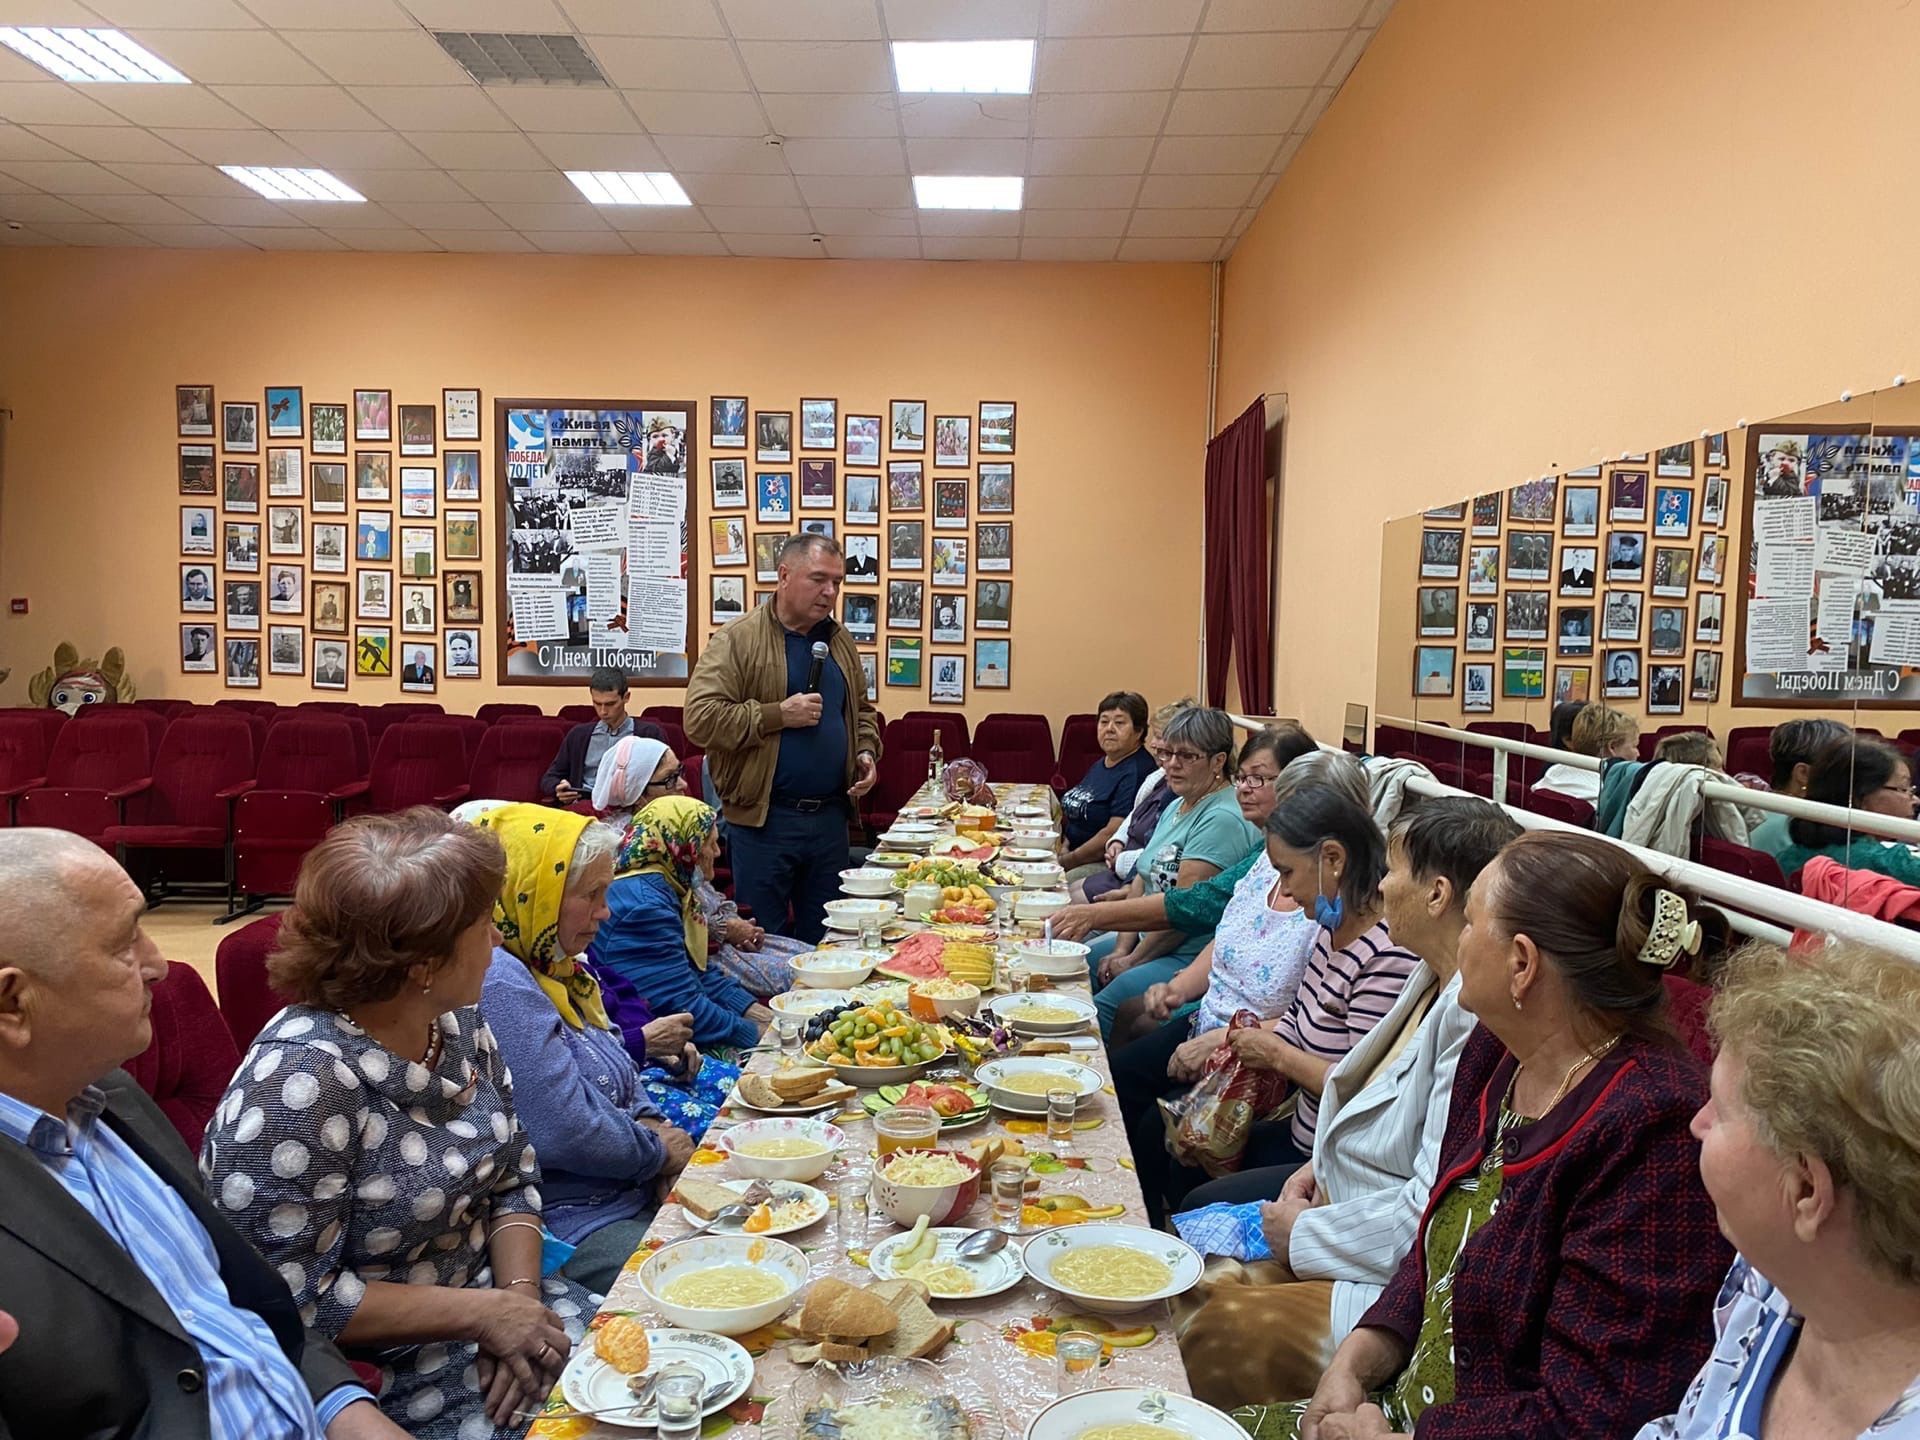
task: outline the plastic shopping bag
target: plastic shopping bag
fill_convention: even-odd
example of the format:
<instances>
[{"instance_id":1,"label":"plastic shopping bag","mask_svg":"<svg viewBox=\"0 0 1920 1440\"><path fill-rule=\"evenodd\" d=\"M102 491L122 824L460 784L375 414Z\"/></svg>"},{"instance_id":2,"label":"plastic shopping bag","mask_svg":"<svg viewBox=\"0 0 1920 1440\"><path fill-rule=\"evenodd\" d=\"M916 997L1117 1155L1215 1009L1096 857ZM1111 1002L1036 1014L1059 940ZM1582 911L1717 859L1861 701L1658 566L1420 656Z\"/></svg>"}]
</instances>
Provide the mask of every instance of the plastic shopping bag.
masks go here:
<instances>
[{"instance_id":1,"label":"plastic shopping bag","mask_svg":"<svg viewBox=\"0 0 1920 1440\"><path fill-rule=\"evenodd\" d=\"M1223 1042L1209 1057L1200 1079L1183 1095L1159 1101L1170 1154L1181 1163L1203 1169L1211 1178L1239 1171L1252 1127L1278 1110L1286 1096L1288 1081L1278 1073L1243 1066L1230 1045ZM1228 1030L1256 1027L1264 1023L1252 1011L1240 1010L1230 1020Z\"/></svg>"}]
</instances>

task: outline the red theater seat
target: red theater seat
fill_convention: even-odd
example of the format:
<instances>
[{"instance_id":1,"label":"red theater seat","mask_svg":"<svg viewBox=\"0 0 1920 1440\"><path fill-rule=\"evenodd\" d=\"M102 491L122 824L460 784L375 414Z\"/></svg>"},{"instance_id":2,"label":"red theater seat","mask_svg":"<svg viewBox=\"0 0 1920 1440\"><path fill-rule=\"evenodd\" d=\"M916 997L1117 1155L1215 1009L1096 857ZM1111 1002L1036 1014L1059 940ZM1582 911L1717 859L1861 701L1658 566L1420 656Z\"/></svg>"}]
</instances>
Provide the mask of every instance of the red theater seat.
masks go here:
<instances>
[{"instance_id":1,"label":"red theater seat","mask_svg":"<svg viewBox=\"0 0 1920 1440\"><path fill-rule=\"evenodd\" d=\"M174 963L152 990L152 1039L146 1051L126 1063L127 1072L158 1105L179 1132L191 1152L198 1153L205 1131L240 1061L239 1051L223 1016L198 973L189 965Z\"/></svg>"},{"instance_id":2,"label":"red theater seat","mask_svg":"<svg viewBox=\"0 0 1920 1440\"><path fill-rule=\"evenodd\" d=\"M20 794L44 781L47 769L49 741L47 728L33 715L16 712L0 712L0 807L0 824L12 825L15 802Z\"/></svg>"},{"instance_id":3,"label":"red theater seat","mask_svg":"<svg viewBox=\"0 0 1920 1440\"><path fill-rule=\"evenodd\" d=\"M267 978L266 961L276 946L282 914L274 914L251 921L225 938L216 949L215 966L220 1010L235 1045L244 1054L265 1024L290 1001L274 992Z\"/></svg>"},{"instance_id":4,"label":"red theater seat","mask_svg":"<svg viewBox=\"0 0 1920 1440\"><path fill-rule=\"evenodd\" d=\"M365 767L356 758L354 727L360 724L358 716L318 715L283 718L269 732L253 787L237 801L234 813L235 890L249 898L292 894L302 860L339 817L348 787L365 783Z\"/></svg>"},{"instance_id":5,"label":"red theater seat","mask_svg":"<svg viewBox=\"0 0 1920 1440\"><path fill-rule=\"evenodd\" d=\"M204 715L189 715L170 723L154 762L151 781L125 800L123 821L106 829L103 839L116 850L123 866L134 869L142 851L195 851L216 853L231 901L232 870L231 843L232 805L250 786L253 778L253 731L247 716L209 712Z\"/></svg>"},{"instance_id":6,"label":"red theater seat","mask_svg":"<svg viewBox=\"0 0 1920 1440\"><path fill-rule=\"evenodd\" d=\"M364 802L364 808L375 813L391 813L418 805L431 805L447 810L468 797L463 745L459 728L434 719L425 719L402 724L389 724L379 740L367 781L346 787L346 794Z\"/></svg>"},{"instance_id":7,"label":"red theater seat","mask_svg":"<svg viewBox=\"0 0 1920 1440\"><path fill-rule=\"evenodd\" d=\"M539 706L531 703L517 703L497 702L482 705L475 711L476 717L491 725L508 716L529 716L539 718L545 718Z\"/></svg>"},{"instance_id":8,"label":"red theater seat","mask_svg":"<svg viewBox=\"0 0 1920 1440\"><path fill-rule=\"evenodd\" d=\"M518 717L518 723L489 726L481 738L469 777L469 792L473 798L536 803L540 801L539 783L564 736L566 726L541 716L542 724Z\"/></svg>"},{"instance_id":9,"label":"red theater seat","mask_svg":"<svg viewBox=\"0 0 1920 1440\"><path fill-rule=\"evenodd\" d=\"M1057 758L1048 721L1040 715L992 714L982 720L973 737L969 755L985 767L991 781L1037 784L1048 784L1056 772Z\"/></svg>"},{"instance_id":10,"label":"red theater seat","mask_svg":"<svg viewBox=\"0 0 1920 1440\"><path fill-rule=\"evenodd\" d=\"M122 802L143 787L150 777L147 725L133 708L113 706L117 713L63 726L51 754L45 784L27 790L17 801L16 824L23 826L41 826L69 830L111 850L105 831L122 821Z\"/></svg>"}]
</instances>

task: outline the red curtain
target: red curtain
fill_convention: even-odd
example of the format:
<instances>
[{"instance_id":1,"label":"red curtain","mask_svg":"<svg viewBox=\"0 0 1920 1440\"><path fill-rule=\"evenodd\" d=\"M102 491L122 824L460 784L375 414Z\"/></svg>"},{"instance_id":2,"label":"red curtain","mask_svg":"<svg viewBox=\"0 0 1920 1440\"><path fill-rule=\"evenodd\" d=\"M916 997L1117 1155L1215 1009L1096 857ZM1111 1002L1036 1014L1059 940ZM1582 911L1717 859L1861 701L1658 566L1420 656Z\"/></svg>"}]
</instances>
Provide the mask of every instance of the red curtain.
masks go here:
<instances>
[{"instance_id":1,"label":"red curtain","mask_svg":"<svg viewBox=\"0 0 1920 1440\"><path fill-rule=\"evenodd\" d=\"M1235 660L1242 704L1252 713L1269 714L1272 708L1271 617L1268 552L1269 530L1265 467L1266 420L1262 397L1208 443L1205 478L1205 593L1206 683L1208 704L1218 707L1225 704L1229 655Z\"/></svg>"}]
</instances>

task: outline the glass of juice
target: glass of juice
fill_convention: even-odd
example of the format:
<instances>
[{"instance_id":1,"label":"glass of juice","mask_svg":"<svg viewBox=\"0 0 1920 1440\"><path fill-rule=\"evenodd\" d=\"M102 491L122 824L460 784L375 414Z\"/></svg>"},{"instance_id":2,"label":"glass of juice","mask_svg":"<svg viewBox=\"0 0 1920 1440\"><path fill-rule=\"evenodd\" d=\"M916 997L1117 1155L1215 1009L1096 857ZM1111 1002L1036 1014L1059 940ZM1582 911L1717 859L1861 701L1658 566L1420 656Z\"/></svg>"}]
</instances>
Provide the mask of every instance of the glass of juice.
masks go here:
<instances>
[{"instance_id":1,"label":"glass of juice","mask_svg":"<svg viewBox=\"0 0 1920 1440\"><path fill-rule=\"evenodd\" d=\"M874 1122L877 1157L885 1157L899 1149L934 1149L939 1131L939 1118L930 1107L918 1105L900 1105L877 1116Z\"/></svg>"}]
</instances>

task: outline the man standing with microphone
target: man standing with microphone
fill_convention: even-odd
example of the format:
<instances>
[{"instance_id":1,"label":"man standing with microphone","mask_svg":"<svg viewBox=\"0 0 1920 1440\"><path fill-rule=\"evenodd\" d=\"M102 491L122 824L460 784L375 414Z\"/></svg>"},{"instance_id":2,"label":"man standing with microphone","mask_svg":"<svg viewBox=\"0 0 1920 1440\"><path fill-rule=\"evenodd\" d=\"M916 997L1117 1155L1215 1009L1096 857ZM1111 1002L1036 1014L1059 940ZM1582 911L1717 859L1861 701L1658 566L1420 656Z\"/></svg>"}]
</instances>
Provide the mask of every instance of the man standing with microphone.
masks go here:
<instances>
[{"instance_id":1,"label":"man standing with microphone","mask_svg":"<svg viewBox=\"0 0 1920 1440\"><path fill-rule=\"evenodd\" d=\"M846 571L842 551L829 537L803 534L788 540L779 554L777 589L772 600L723 628L700 656L689 678L683 723L689 739L702 748L728 824L736 899L766 930L816 945L823 934L824 904L839 892L839 872L848 865L850 817L876 780L880 741L875 713L865 702L858 651L833 616Z\"/></svg>"}]
</instances>

